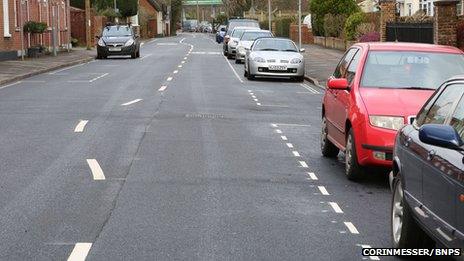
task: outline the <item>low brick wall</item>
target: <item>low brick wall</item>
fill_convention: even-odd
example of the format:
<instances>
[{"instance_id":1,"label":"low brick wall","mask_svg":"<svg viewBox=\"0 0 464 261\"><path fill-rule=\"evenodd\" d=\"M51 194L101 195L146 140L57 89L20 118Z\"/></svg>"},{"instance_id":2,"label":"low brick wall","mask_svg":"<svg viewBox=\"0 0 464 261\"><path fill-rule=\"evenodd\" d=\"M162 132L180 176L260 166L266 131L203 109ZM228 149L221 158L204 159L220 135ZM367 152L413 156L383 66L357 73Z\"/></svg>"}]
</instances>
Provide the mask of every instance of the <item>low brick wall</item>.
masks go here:
<instances>
[{"instance_id":1,"label":"low brick wall","mask_svg":"<svg viewBox=\"0 0 464 261\"><path fill-rule=\"evenodd\" d=\"M345 41L344 39L332 37L328 37L314 36L314 44L322 46L328 48L342 50L342 51L346 50L354 44L357 42L353 41Z\"/></svg>"},{"instance_id":2,"label":"low brick wall","mask_svg":"<svg viewBox=\"0 0 464 261\"><path fill-rule=\"evenodd\" d=\"M302 43L305 44L313 44L314 42L314 37L311 29L304 25L301 26L302 36ZM298 29L298 25L292 25L294 24L290 25L290 40L291 38L294 42L298 42L299 35Z\"/></svg>"},{"instance_id":3,"label":"low brick wall","mask_svg":"<svg viewBox=\"0 0 464 261\"><path fill-rule=\"evenodd\" d=\"M324 37L318 36L314 36L314 44L322 46L324 46L325 48L326 44L326 38Z\"/></svg>"}]
</instances>

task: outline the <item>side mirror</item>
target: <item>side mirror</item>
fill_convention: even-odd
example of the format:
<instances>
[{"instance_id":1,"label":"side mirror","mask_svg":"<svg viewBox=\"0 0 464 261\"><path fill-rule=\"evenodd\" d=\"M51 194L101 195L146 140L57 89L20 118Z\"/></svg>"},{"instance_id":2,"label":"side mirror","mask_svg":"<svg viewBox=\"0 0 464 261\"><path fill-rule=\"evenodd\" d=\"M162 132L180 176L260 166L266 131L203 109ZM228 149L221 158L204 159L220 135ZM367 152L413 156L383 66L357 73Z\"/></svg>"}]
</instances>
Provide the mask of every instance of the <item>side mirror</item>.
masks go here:
<instances>
[{"instance_id":1,"label":"side mirror","mask_svg":"<svg viewBox=\"0 0 464 261\"><path fill-rule=\"evenodd\" d=\"M419 130L419 138L421 142L431 145L450 149L463 151L464 150L460 147L464 145L462 140L458 133L453 127L449 125L431 124L424 124Z\"/></svg>"},{"instance_id":2,"label":"side mirror","mask_svg":"<svg viewBox=\"0 0 464 261\"><path fill-rule=\"evenodd\" d=\"M305 53L305 49L303 48L302 47L299 51L301 52L299 53Z\"/></svg>"},{"instance_id":3,"label":"side mirror","mask_svg":"<svg viewBox=\"0 0 464 261\"><path fill-rule=\"evenodd\" d=\"M327 87L330 89L343 90L347 90L348 88L348 83L347 79L343 78L330 78L327 83Z\"/></svg>"}]
</instances>

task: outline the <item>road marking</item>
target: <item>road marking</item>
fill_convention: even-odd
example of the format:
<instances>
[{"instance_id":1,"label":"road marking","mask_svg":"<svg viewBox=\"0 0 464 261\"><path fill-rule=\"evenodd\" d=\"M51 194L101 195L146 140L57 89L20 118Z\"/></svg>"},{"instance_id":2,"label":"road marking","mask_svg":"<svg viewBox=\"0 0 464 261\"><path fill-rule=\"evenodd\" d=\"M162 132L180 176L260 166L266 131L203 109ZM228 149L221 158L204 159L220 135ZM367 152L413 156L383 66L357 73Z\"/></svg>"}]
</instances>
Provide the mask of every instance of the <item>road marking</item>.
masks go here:
<instances>
[{"instance_id":1,"label":"road marking","mask_svg":"<svg viewBox=\"0 0 464 261\"><path fill-rule=\"evenodd\" d=\"M251 93L250 93L253 99L254 97L256 100L257 97Z\"/></svg>"},{"instance_id":2,"label":"road marking","mask_svg":"<svg viewBox=\"0 0 464 261\"><path fill-rule=\"evenodd\" d=\"M168 77L167 80L168 81L172 81L173 78L172 77Z\"/></svg>"},{"instance_id":3,"label":"road marking","mask_svg":"<svg viewBox=\"0 0 464 261\"><path fill-rule=\"evenodd\" d=\"M174 73L172 74L177 74L178 72L178 70L176 70L172 72Z\"/></svg>"},{"instance_id":4,"label":"road marking","mask_svg":"<svg viewBox=\"0 0 464 261\"><path fill-rule=\"evenodd\" d=\"M100 79L110 74L108 73L106 73L102 75L94 78L89 81L90 83L94 82L99 79Z\"/></svg>"},{"instance_id":5,"label":"road marking","mask_svg":"<svg viewBox=\"0 0 464 261\"><path fill-rule=\"evenodd\" d=\"M316 173L308 172L307 171L307 175L310 177L307 179L314 180L318 180L318 177L314 174Z\"/></svg>"},{"instance_id":6,"label":"road marking","mask_svg":"<svg viewBox=\"0 0 464 261\"><path fill-rule=\"evenodd\" d=\"M299 161L299 162L301 166L301 167L305 168L309 168L309 167L305 161Z\"/></svg>"},{"instance_id":7,"label":"road marking","mask_svg":"<svg viewBox=\"0 0 464 261\"><path fill-rule=\"evenodd\" d=\"M181 61L182 64L185 64L185 61Z\"/></svg>"},{"instance_id":8,"label":"road marking","mask_svg":"<svg viewBox=\"0 0 464 261\"><path fill-rule=\"evenodd\" d=\"M354 223L348 222L344 222L345 225L352 234L359 234L359 232L353 224Z\"/></svg>"},{"instance_id":9,"label":"road marking","mask_svg":"<svg viewBox=\"0 0 464 261\"><path fill-rule=\"evenodd\" d=\"M80 120L80 121L75 128L74 132L79 133L83 132L85 127L88 122L88 120Z\"/></svg>"},{"instance_id":10,"label":"road marking","mask_svg":"<svg viewBox=\"0 0 464 261\"><path fill-rule=\"evenodd\" d=\"M184 57L184 60L187 60L187 57Z\"/></svg>"},{"instance_id":11,"label":"road marking","mask_svg":"<svg viewBox=\"0 0 464 261\"><path fill-rule=\"evenodd\" d=\"M300 86L304 88L314 94L320 94L319 92L308 85L306 84L300 84Z\"/></svg>"},{"instance_id":12,"label":"road marking","mask_svg":"<svg viewBox=\"0 0 464 261\"><path fill-rule=\"evenodd\" d=\"M277 128L279 126L276 124L271 124L272 127Z\"/></svg>"},{"instance_id":13,"label":"road marking","mask_svg":"<svg viewBox=\"0 0 464 261\"><path fill-rule=\"evenodd\" d=\"M256 102L260 101L259 100L255 98L256 99L252 99Z\"/></svg>"},{"instance_id":14,"label":"road marking","mask_svg":"<svg viewBox=\"0 0 464 261\"><path fill-rule=\"evenodd\" d=\"M294 148L293 144L291 143L286 143L286 145L290 148Z\"/></svg>"},{"instance_id":15,"label":"road marking","mask_svg":"<svg viewBox=\"0 0 464 261\"><path fill-rule=\"evenodd\" d=\"M370 245L358 244L357 245L364 249L365 248L372 248ZM372 260L379 260L381 259L377 256L369 256L369 259Z\"/></svg>"},{"instance_id":16,"label":"road marking","mask_svg":"<svg viewBox=\"0 0 464 261\"><path fill-rule=\"evenodd\" d=\"M228 57L223 56L226 61L227 62L229 66L232 70L237 78L242 84L243 82L243 81L238 74L230 62L227 58Z\"/></svg>"},{"instance_id":17,"label":"road marking","mask_svg":"<svg viewBox=\"0 0 464 261\"><path fill-rule=\"evenodd\" d=\"M255 103L259 106L262 106L261 103Z\"/></svg>"},{"instance_id":18,"label":"road marking","mask_svg":"<svg viewBox=\"0 0 464 261\"><path fill-rule=\"evenodd\" d=\"M187 38L182 38L179 43L183 43L183 41Z\"/></svg>"},{"instance_id":19,"label":"road marking","mask_svg":"<svg viewBox=\"0 0 464 261\"><path fill-rule=\"evenodd\" d=\"M285 108L289 108L289 106L281 105L263 105L261 106L268 107L276 107Z\"/></svg>"},{"instance_id":20,"label":"road marking","mask_svg":"<svg viewBox=\"0 0 464 261\"><path fill-rule=\"evenodd\" d=\"M87 159L87 162L91 170L93 177L94 180L105 180L105 177L103 172L99 164L96 159Z\"/></svg>"},{"instance_id":21,"label":"road marking","mask_svg":"<svg viewBox=\"0 0 464 261\"><path fill-rule=\"evenodd\" d=\"M178 68L182 68L182 65L178 65Z\"/></svg>"},{"instance_id":22,"label":"road marking","mask_svg":"<svg viewBox=\"0 0 464 261\"><path fill-rule=\"evenodd\" d=\"M301 157L298 151L292 151L293 155L296 157Z\"/></svg>"},{"instance_id":23,"label":"road marking","mask_svg":"<svg viewBox=\"0 0 464 261\"><path fill-rule=\"evenodd\" d=\"M253 91L249 90L247 91L250 93Z\"/></svg>"},{"instance_id":24,"label":"road marking","mask_svg":"<svg viewBox=\"0 0 464 261\"><path fill-rule=\"evenodd\" d=\"M318 186L318 188L322 195L330 195L324 186Z\"/></svg>"},{"instance_id":25,"label":"road marking","mask_svg":"<svg viewBox=\"0 0 464 261\"><path fill-rule=\"evenodd\" d=\"M289 124L281 123L277 123L277 125L287 126L300 127L311 127L311 125L295 124Z\"/></svg>"},{"instance_id":26,"label":"road marking","mask_svg":"<svg viewBox=\"0 0 464 261\"><path fill-rule=\"evenodd\" d=\"M67 260L70 261L84 261L86 258L92 246L92 243L76 243L72 251Z\"/></svg>"},{"instance_id":27,"label":"road marking","mask_svg":"<svg viewBox=\"0 0 464 261\"><path fill-rule=\"evenodd\" d=\"M161 89L160 87L158 91L160 91L161 92L166 90L167 88L167 86L161 86Z\"/></svg>"},{"instance_id":28,"label":"road marking","mask_svg":"<svg viewBox=\"0 0 464 261\"><path fill-rule=\"evenodd\" d=\"M279 129L276 129L275 132L279 134L280 134L284 133Z\"/></svg>"},{"instance_id":29,"label":"road marking","mask_svg":"<svg viewBox=\"0 0 464 261\"><path fill-rule=\"evenodd\" d=\"M148 54L140 58L142 60L153 55L154 54Z\"/></svg>"},{"instance_id":30,"label":"road marking","mask_svg":"<svg viewBox=\"0 0 464 261\"><path fill-rule=\"evenodd\" d=\"M44 83L47 81L37 80L24 80L21 82L26 83Z\"/></svg>"},{"instance_id":31,"label":"road marking","mask_svg":"<svg viewBox=\"0 0 464 261\"><path fill-rule=\"evenodd\" d=\"M0 88L1 89L2 89L16 85L22 83L22 81L18 81L7 85L5 85L1 87Z\"/></svg>"},{"instance_id":32,"label":"road marking","mask_svg":"<svg viewBox=\"0 0 464 261\"><path fill-rule=\"evenodd\" d=\"M285 136L281 136L281 139L285 141L287 141L289 139Z\"/></svg>"},{"instance_id":33,"label":"road marking","mask_svg":"<svg viewBox=\"0 0 464 261\"><path fill-rule=\"evenodd\" d=\"M131 105L138 102L142 101L142 99L138 99L125 103L121 104L121 106L126 106Z\"/></svg>"},{"instance_id":34,"label":"road marking","mask_svg":"<svg viewBox=\"0 0 464 261\"><path fill-rule=\"evenodd\" d=\"M85 63L80 63L82 64L78 64L73 66L68 67L55 71L49 73L50 75L54 75L54 74L68 70L74 68L85 65Z\"/></svg>"},{"instance_id":35,"label":"road marking","mask_svg":"<svg viewBox=\"0 0 464 261\"><path fill-rule=\"evenodd\" d=\"M329 202L329 204L335 212L336 213L343 213L343 211L342 210L336 202Z\"/></svg>"}]
</instances>

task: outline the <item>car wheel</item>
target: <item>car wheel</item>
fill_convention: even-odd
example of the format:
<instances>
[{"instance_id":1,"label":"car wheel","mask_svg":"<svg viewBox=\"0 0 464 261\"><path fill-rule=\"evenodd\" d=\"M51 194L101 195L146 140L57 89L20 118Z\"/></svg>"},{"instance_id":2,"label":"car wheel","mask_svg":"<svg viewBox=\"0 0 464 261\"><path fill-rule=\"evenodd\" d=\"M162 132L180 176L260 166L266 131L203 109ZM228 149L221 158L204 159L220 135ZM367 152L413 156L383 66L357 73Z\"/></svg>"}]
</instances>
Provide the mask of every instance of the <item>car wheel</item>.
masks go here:
<instances>
[{"instance_id":1,"label":"car wheel","mask_svg":"<svg viewBox=\"0 0 464 261\"><path fill-rule=\"evenodd\" d=\"M247 77L248 75L248 73L245 67L244 72L244 77Z\"/></svg>"},{"instance_id":2,"label":"car wheel","mask_svg":"<svg viewBox=\"0 0 464 261\"><path fill-rule=\"evenodd\" d=\"M138 58L140 58L140 50L138 50L136 56Z\"/></svg>"},{"instance_id":3,"label":"car wheel","mask_svg":"<svg viewBox=\"0 0 464 261\"><path fill-rule=\"evenodd\" d=\"M250 81L255 79L255 76L250 73L250 68L249 64L248 64L246 72L247 76L246 76L249 81L250 79Z\"/></svg>"},{"instance_id":4,"label":"car wheel","mask_svg":"<svg viewBox=\"0 0 464 261\"><path fill-rule=\"evenodd\" d=\"M228 59L232 59L233 58L232 54L229 54L228 52L227 57Z\"/></svg>"},{"instance_id":5,"label":"car wheel","mask_svg":"<svg viewBox=\"0 0 464 261\"><path fill-rule=\"evenodd\" d=\"M347 138L346 142L345 159L345 172L346 176L348 179L353 181L358 179L362 176L363 172L362 166L359 165L358 162L356 150L356 146L354 136L353 129L350 129Z\"/></svg>"},{"instance_id":6,"label":"car wheel","mask_svg":"<svg viewBox=\"0 0 464 261\"><path fill-rule=\"evenodd\" d=\"M328 132L327 123L327 121L325 115L322 119L321 128L321 151L323 156L326 157L334 158L335 157L339 154L339 150L327 137Z\"/></svg>"},{"instance_id":7,"label":"car wheel","mask_svg":"<svg viewBox=\"0 0 464 261\"><path fill-rule=\"evenodd\" d=\"M299 77L295 77L295 81L298 82L304 82L304 76L297 76Z\"/></svg>"},{"instance_id":8,"label":"car wheel","mask_svg":"<svg viewBox=\"0 0 464 261\"><path fill-rule=\"evenodd\" d=\"M137 53L135 52L131 54L131 58L134 59L137 57Z\"/></svg>"},{"instance_id":9,"label":"car wheel","mask_svg":"<svg viewBox=\"0 0 464 261\"><path fill-rule=\"evenodd\" d=\"M414 218L411 210L405 201L403 188L400 176L398 173L394 187L391 206L391 232L393 247L398 248L425 248L432 247L433 242L418 225Z\"/></svg>"},{"instance_id":10,"label":"car wheel","mask_svg":"<svg viewBox=\"0 0 464 261\"><path fill-rule=\"evenodd\" d=\"M236 64L240 64L242 62L240 60L236 59L235 62Z\"/></svg>"}]
</instances>

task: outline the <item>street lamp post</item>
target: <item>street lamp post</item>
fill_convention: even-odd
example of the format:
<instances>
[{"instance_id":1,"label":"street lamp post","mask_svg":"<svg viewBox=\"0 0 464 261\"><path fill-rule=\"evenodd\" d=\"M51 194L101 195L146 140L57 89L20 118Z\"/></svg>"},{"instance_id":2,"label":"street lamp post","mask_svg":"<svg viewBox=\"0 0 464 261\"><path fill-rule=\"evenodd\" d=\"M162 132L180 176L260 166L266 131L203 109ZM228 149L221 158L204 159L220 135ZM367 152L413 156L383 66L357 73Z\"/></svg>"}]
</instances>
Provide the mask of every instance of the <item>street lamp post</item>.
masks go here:
<instances>
[{"instance_id":1,"label":"street lamp post","mask_svg":"<svg viewBox=\"0 0 464 261\"><path fill-rule=\"evenodd\" d=\"M91 32L91 16L90 11L91 13L90 6L90 0L85 0L85 8L86 26L86 38L87 50L91 50L92 45Z\"/></svg>"},{"instance_id":2,"label":"street lamp post","mask_svg":"<svg viewBox=\"0 0 464 261\"><path fill-rule=\"evenodd\" d=\"M196 10L197 14L197 22L199 23L200 22L199 11L199 1L197 0L196 2L196 6L197 12Z\"/></svg>"},{"instance_id":3,"label":"street lamp post","mask_svg":"<svg viewBox=\"0 0 464 261\"><path fill-rule=\"evenodd\" d=\"M268 0L268 21L269 31L273 32L272 31L272 27L271 14L271 0Z\"/></svg>"},{"instance_id":4,"label":"street lamp post","mask_svg":"<svg viewBox=\"0 0 464 261\"><path fill-rule=\"evenodd\" d=\"M20 25L20 29L21 47L21 60L25 61L24 60L24 50L25 52L24 43L24 29L23 12L23 7L24 1L22 0L20 2L19 19Z\"/></svg>"},{"instance_id":5,"label":"street lamp post","mask_svg":"<svg viewBox=\"0 0 464 261\"><path fill-rule=\"evenodd\" d=\"M299 0L298 5L298 31L299 37L298 35L299 39L299 49L303 48L302 47L302 38L301 21L302 12L301 9L301 4L302 6L301 0Z\"/></svg>"}]
</instances>

